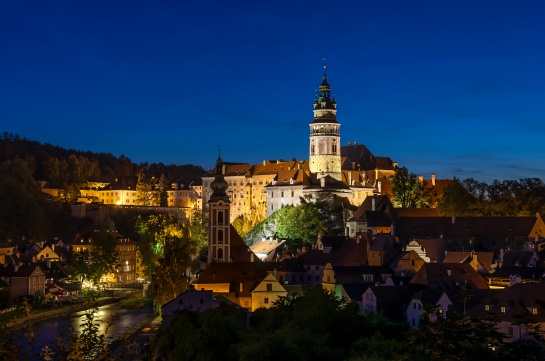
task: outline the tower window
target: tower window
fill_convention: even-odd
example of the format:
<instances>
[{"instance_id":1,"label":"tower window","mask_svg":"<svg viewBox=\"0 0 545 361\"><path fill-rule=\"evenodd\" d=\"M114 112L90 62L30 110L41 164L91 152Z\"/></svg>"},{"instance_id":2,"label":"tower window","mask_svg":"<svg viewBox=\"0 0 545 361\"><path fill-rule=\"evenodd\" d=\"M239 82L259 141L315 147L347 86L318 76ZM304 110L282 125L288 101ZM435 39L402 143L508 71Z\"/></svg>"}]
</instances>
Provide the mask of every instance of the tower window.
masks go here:
<instances>
[{"instance_id":1,"label":"tower window","mask_svg":"<svg viewBox=\"0 0 545 361\"><path fill-rule=\"evenodd\" d=\"M218 211L218 223L219 225L223 225L223 213L222 211Z\"/></svg>"}]
</instances>

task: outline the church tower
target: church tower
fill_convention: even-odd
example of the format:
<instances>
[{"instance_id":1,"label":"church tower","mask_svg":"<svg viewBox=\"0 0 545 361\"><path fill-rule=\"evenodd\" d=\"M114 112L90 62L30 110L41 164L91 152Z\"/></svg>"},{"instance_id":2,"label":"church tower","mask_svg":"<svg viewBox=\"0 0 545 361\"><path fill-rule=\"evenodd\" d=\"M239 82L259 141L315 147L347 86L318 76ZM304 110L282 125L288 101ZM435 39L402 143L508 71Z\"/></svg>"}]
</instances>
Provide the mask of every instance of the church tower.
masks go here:
<instances>
[{"instance_id":1,"label":"church tower","mask_svg":"<svg viewBox=\"0 0 545 361\"><path fill-rule=\"evenodd\" d=\"M310 171L314 179L319 179L329 176L341 182L340 129L340 125L336 120L336 103L335 99L331 97L331 87L328 83L324 65L324 71L323 80L319 88L319 94L314 103L314 120L310 125L310 152L309 157Z\"/></svg>"},{"instance_id":2,"label":"church tower","mask_svg":"<svg viewBox=\"0 0 545 361\"><path fill-rule=\"evenodd\" d=\"M230 201L226 192L228 185L224 178L224 163L220 156L217 159L215 179L210 185L212 193L208 202L209 212L209 225L208 248L208 264L215 262L229 262L231 256L230 243Z\"/></svg>"}]
</instances>

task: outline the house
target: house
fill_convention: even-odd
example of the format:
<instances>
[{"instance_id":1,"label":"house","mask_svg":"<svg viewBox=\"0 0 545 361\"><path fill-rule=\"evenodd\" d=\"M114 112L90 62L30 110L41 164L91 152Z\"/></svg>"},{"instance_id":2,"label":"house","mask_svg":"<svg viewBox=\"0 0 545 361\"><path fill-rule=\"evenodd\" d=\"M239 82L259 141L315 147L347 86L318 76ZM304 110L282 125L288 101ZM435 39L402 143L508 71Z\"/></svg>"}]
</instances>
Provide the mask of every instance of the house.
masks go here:
<instances>
[{"instance_id":1,"label":"house","mask_svg":"<svg viewBox=\"0 0 545 361\"><path fill-rule=\"evenodd\" d=\"M543 238L545 234L545 224L540 215L535 216L513 217L459 217L455 216L447 217L400 217L394 223L394 229L391 234L396 236L402 244L407 244L415 239L442 239L449 245L449 249L454 251L473 250L477 247L481 247L485 250L498 252L502 249L522 250L525 243L536 238Z\"/></svg>"},{"instance_id":2,"label":"house","mask_svg":"<svg viewBox=\"0 0 545 361\"><path fill-rule=\"evenodd\" d=\"M545 269L540 267L531 267L509 266L504 266L495 270L492 274L486 275L490 287L502 288L507 287L516 283L523 283L542 282L545 274Z\"/></svg>"},{"instance_id":3,"label":"house","mask_svg":"<svg viewBox=\"0 0 545 361\"><path fill-rule=\"evenodd\" d=\"M256 305L264 300L253 302L252 297L252 293L256 288L260 284L270 275L266 268L261 263L243 262L215 262L209 264L207 268L191 283L197 290L207 290L212 291L214 296L220 295L246 309L251 310L254 304ZM272 290L267 291L269 300L273 300L286 295L286 290L278 286L279 282Z\"/></svg>"},{"instance_id":4,"label":"house","mask_svg":"<svg viewBox=\"0 0 545 361\"><path fill-rule=\"evenodd\" d=\"M388 265L389 268L393 270L396 276L414 276L426 262L413 250L409 251L404 251L400 252L392 259Z\"/></svg>"},{"instance_id":5,"label":"house","mask_svg":"<svg viewBox=\"0 0 545 361\"><path fill-rule=\"evenodd\" d=\"M382 314L390 320L405 320L405 309L409 301L410 294L408 288L403 285L370 285L362 295L361 308L363 312L380 313Z\"/></svg>"},{"instance_id":6,"label":"house","mask_svg":"<svg viewBox=\"0 0 545 361\"><path fill-rule=\"evenodd\" d=\"M277 238L274 239L272 238L267 239L263 238L262 240L257 242L250 246L251 251L262 261L271 262L277 259L279 252L285 244L286 240L281 240Z\"/></svg>"},{"instance_id":7,"label":"house","mask_svg":"<svg viewBox=\"0 0 545 361\"><path fill-rule=\"evenodd\" d=\"M485 275L492 273L494 254L493 252L458 251L460 252L452 251L447 251L443 260L444 263L468 263L478 272Z\"/></svg>"},{"instance_id":8,"label":"house","mask_svg":"<svg viewBox=\"0 0 545 361\"><path fill-rule=\"evenodd\" d=\"M355 237L360 233L366 233L369 228L368 223L368 218L372 217L375 225L377 223L374 218L377 218L376 213L384 215L387 219L387 223L388 229L391 225L391 221L386 212L387 208L392 206L391 202L388 196L384 195L374 195L365 199L350 218L347 221L346 226L348 229L348 237ZM373 234L377 234L378 233L376 229L372 230ZM388 231L384 233L390 232Z\"/></svg>"},{"instance_id":9,"label":"house","mask_svg":"<svg viewBox=\"0 0 545 361\"><path fill-rule=\"evenodd\" d=\"M477 289L488 289L489 287L484 277L475 270L470 264L464 263L425 263L413 277L410 282L414 289L431 288L436 288L444 291L451 290L461 290L462 288Z\"/></svg>"},{"instance_id":10,"label":"house","mask_svg":"<svg viewBox=\"0 0 545 361\"><path fill-rule=\"evenodd\" d=\"M394 237L389 234L380 233L374 237L368 251L367 256L369 266L383 266L387 265L393 258L397 254L401 251L400 247L396 247L396 242Z\"/></svg>"},{"instance_id":11,"label":"house","mask_svg":"<svg viewBox=\"0 0 545 361\"><path fill-rule=\"evenodd\" d=\"M18 264L5 264L0 267L0 278L10 286L10 294L12 298L40 293L45 294L45 274L39 265L35 264L24 264L20 263Z\"/></svg>"},{"instance_id":12,"label":"house","mask_svg":"<svg viewBox=\"0 0 545 361\"><path fill-rule=\"evenodd\" d=\"M251 312L253 312L259 308L270 308L273 304L273 302L286 297L287 293L286 289L282 286L272 274L268 274L261 282L257 283L255 287L251 291Z\"/></svg>"},{"instance_id":13,"label":"house","mask_svg":"<svg viewBox=\"0 0 545 361\"><path fill-rule=\"evenodd\" d=\"M393 276L393 271L387 267L355 266L334 266L328 262L325 267L322 279L322 288L336 295L337 297L347 299L354 299L354 295L359 302L364 289L361 289L362 292L358 295L353 293L350 294L347 290L349 285L357 285L361 286L366 285L381 284Z\"/></svg>"},{"instance_id":14,"label":"house","mask_svg":"<svg viewBox=\"0 0 545 361\"><path fill-rule=\"evenodd\" d=\"M531 282L533 283L518 283L504 289L498 291L492 295L484 298L476 305L468 310L468 314L473 317L491 321L497 323L497 329L505 335L508 342L530 339L534 337L532 333L538 329L544 330L545 324L545 283Z\"/></svg>"},{"instance_id":15,"label":"house","mask_svg":"<svg viewBox=\"0 0 545 361\"><path fill-rule=\"evenodd\" d=\"M417 292L411 296L406 308L406 318L407 322L411 327L415 328L419 327L422 316L430 307L436 309L437 313L443 317L446 317L448 312L457 301L454 292L436 288L432 288L428 289L424 289ZM430 314L430 321L435 321L435 315Z\"/></svg>"},{"instance_id":16,"label":"house","mask_svg":"<svg viewBox=\"0 0 545 361\"><path fill-rule=\"evenodd\" d=\"M217 308L220 303L213 298L213 292L209 290L196 290L194 286L190 285L188 289L161 307L161 314L162 320L161 327L166 328L171 323L175 316L176 312L183 310L188 310L198 312L203 312L210 309Z\"/></svg>"}]
</instances>

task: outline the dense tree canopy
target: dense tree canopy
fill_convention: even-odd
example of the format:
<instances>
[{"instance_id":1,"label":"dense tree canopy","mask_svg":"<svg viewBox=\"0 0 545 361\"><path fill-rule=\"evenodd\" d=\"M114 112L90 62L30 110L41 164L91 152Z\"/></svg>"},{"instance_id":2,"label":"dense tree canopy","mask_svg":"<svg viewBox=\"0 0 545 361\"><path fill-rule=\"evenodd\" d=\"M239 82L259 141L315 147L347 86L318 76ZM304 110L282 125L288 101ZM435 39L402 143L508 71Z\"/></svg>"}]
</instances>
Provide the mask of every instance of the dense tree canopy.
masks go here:
<instances>
[{"instance_id":1,"label":"dense tree canopy","mask_svg":"<svg viewBox=\"0 0 545 361\"><path fill-rule=\"evenodd\" d=\"M478 181L472 178L461 181L455 178L439 197L438 207L444 214L448 215L453 214L461 216L531 216L537 213L544 214L545 210L545 184L541 179L535 178L524 178L517 181L510 180L502 181L495 180L490 184Z\"/></svg>"},{"instance_id":2,"label":"dense tree canopy","mask_svg":"<svg viewBox=\"0 0 545 361\"><path fill-rule=\"evenodd\" d=\"M430 206L431 196L430 191L425 183L419 181L415 174L409 173L406 167L396 167L394 176L391 176L389 180L392 187L393 195L393 203L396 207L405 208L425 208Z\"/></svg>"},{"instance_id":3,"label":"dense tree canopy","mask_svg":"<svg viewBox=\"0 0 545 361\"><path fill-rule=\"evenodd\" d=\"M300 247L304 245L311 245L315 243L319 234L335 236L343 234L344 230L343 209L340 199L331 195L321 197L314 203L301 198L301 204L297 206L288 205L281 208L263 221L255 226L251 231L247 233L244 239L247 244L253 244L261 239L273 236L289 240L290 247Z\"/></svg>"}]
</instances>

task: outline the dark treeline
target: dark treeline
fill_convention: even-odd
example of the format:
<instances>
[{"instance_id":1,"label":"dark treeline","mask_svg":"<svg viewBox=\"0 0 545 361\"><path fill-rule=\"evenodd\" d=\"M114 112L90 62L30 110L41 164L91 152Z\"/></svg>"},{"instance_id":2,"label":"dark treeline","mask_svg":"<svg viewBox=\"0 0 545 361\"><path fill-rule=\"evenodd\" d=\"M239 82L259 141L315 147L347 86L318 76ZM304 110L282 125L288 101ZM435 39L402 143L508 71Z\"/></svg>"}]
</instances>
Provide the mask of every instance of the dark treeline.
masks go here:
<instances>
[{"instance_id":1,"label":"dark treeline","mask_svg":"<svg viewBox=\"0 0 545 361\"><path fill-rule=\"evenodd\" d=\"M545 183L540 178L523 178L519 180L495 180L490 184L470 178L462 181L457 179L447 187L439 197L438 207L445 215L472 216L531 216L537 213L544 214L545 210Z\"/></svg>"},{"instance_id":2,"label":"dark treeline","mask_svg":"<svg viewBox=\"0 0 545 361\"><path fill-rule=\"evenodd\" d=\"M133 163L130 158L122 154L118 158L110 153L99 153L64 148L31 140L9 133L3 133L0 137L0 164L10 160L20 159L26 162L34 177L38 181L42 180L51 182L57 185L68 182L80 183L90 181L114 182L116 178L127 176L135 176L139 169L143 168L150 174L156 176L164 175L171 178L197 178L204 174L204 169L200 166L190 164L186 165L166 165L162 163Z\"/></svg>"}]
</instances>

